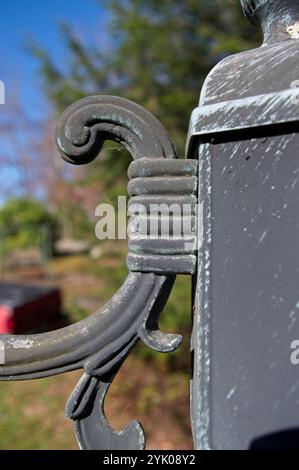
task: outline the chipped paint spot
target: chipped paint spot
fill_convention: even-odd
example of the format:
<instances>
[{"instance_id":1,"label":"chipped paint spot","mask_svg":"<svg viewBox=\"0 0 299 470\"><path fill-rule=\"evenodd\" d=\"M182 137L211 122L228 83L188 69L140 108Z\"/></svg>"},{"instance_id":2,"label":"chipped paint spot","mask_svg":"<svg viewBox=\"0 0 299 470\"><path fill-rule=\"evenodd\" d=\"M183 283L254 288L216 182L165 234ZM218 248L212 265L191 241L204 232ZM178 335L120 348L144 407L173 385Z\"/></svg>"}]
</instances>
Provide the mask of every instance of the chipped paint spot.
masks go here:
<instances>
[{"instance_id":1,"label":"chipped paint spot","mask_svg":"<svg viewBox=\"0 0 299 470\"><path fill-rule=\"evenodd\" d=\"M265 230L259 240L259 244L261 244L265 238L269 231L269 229Z\"/></svg>"},{"instance_id":2,"label":"chipped paint spot","mask_svg":"<svg viewBox=\"0 0 299 470\"><path fill-rule=\"evenodd\" d=\"M285 28L285 30L289 36L293 39L299 39L299 22L297 21L296 23L292 25Z\"/></svg>"},{"instance_id":3,"label":"chipped paint spot","mask_svg":"<svg viewBox=\"0 0 299 470\"><path fill-rule=\"evenodd\" d=\"M234 389L236 388L232 388L227 395L226 398L227 401L234 395L236 390Z\"/></svg>"}]
</instances>

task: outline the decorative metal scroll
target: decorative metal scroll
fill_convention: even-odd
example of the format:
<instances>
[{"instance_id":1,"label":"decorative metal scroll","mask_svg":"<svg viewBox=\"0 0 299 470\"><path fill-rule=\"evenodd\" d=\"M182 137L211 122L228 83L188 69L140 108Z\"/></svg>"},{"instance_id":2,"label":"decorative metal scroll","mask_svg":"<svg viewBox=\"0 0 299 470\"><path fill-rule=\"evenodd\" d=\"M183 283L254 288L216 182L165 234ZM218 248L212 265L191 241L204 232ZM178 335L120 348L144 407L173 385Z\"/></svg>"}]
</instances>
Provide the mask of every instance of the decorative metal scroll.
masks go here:
<instances>
[{"instance_id":1,"label":"decorative metal scroll","mask_svg":"<svg viewBox=\"0 0 299 470\"><path fill-rule=\"evenodd\" d=\"M77 439L82 449L144 449L145 439L141 425L137 422L132 422L120 433L115 432L106 420L103 409L105 397L114 376L139 338L148 346L160 352L174 351L181 343L181 335L163 333L159 330L158 323L159 316L168 299L177 273L193 274L195 270L196 262L195 252L196 236L190 237L187 244L184 239L161 238L154 240L147 236L136 237L133 230L129 244L128 266L130 271L126 280L119 290L103 308L84 320L56 331L28 336L2 335L1 340L5 348L5 365L0 367L0 380L25 380L51 376L73 370L84 368L84 374L74 390L66 406L66 414L75 421ZM73 164L86 164L96 158L106 140L113 140L125 146L135 160L129 170L130 208L141 202L147 207L155 201L196 204L197 174L197 161L177 159L176 151L164 127L148 112L136 104L124 99L110 96L92 96L79 101L66 110L59 121L57 128L57 139L58 149L63 159ZM191 217L196 218L195 207Z\"/></svg>"}]
</instances>

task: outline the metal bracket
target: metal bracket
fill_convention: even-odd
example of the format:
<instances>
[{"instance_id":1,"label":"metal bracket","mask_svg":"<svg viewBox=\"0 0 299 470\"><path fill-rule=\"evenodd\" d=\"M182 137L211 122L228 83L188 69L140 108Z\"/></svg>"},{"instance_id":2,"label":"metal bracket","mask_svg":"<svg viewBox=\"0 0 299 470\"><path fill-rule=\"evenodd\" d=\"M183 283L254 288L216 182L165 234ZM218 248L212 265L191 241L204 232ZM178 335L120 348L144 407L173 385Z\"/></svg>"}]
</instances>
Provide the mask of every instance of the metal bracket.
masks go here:
<instances>
[{"instance_id":1,"label":"metal bracket","mask_svg":"<svg viewBox=\"0 0 299 470\"><path fill-rule=\"evenodd\" d=\"M197 230L196 218L197 186L198 180L197 176L198 160L166 160L145 158L133 162L129 169L130 182L128 188L129 193L132 197L129 203L129 210L132 216L130 223L129 253L127 260L129 270L143 272L194 274L196 266ZM141 224L144 218L149 219L144 222L153 222L167 228L166 233L151 233L151 223ZM188 233L182 231L189 221L190 225ZM179 234L174 233L174 226L176 222ZM156 215L151 212L156 208ZM134 215L137 210L138 216ZM144 234L142 229L145 225ZM140 207L145 209L140 211Z\"/></svg>"},{"instance_id":2,"label":"metal bracket","mask_svg":"<svg viewBox=\"0 0 299 470\"><path fill-rule=\"evenodd\" d=\"M158 326L159 316L167 301L177 273L193 274L196 265L195 242L185 245L183 238L173 240L165 237L154 239L146 233L138 237L133 229L130 237L128 263L130 272L122 287L102 309L80 322L59 330L31 336L15 336L5 335L0 338L5 349L5 365L0 367L0 380L26 380L50 376L82 368L85 372L70 398L66 408L66 414L75 421L77 439L82 449L142 449L145 445L145 438L141 425L135 421L118 434L109 426L103 410L106 393L116 373L139 338L148 346L160 352L174 351L181 343L182 336L162 333ZM164 127L148 112L138 105L125 99L109 96L92 96L77 102L65 111L58 123L57 130L58 149L63 159L74 164L85 164L97 157L105 140L113 140L124 145L136 161L130 168L129 192L132 196L130 207L143 202L146 208L152 203L180 201L195 207L197 182L197 161L177 160L176 151Z\"/></svg>"}]
</instances>

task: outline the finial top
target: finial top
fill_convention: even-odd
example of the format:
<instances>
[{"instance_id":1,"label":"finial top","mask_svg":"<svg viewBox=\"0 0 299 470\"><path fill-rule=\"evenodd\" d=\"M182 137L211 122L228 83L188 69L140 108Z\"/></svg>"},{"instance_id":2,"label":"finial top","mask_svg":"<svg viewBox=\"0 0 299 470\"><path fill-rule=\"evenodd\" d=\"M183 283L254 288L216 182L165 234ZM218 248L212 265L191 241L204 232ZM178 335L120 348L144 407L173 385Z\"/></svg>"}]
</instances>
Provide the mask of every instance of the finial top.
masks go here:
<instances>
[{"instance_id":1,"label":"finial top","mask_svg":"<svg viewBox=\"0 0 299 470\"><path fill-rule=\"evenodd\" d=\"M268 44L284 40L299 39L299 4L298 0L241 0L242 7L246 17L247 17L252 24L261 26L264 33L265 43Z\"/></svg>"}]
</instances>

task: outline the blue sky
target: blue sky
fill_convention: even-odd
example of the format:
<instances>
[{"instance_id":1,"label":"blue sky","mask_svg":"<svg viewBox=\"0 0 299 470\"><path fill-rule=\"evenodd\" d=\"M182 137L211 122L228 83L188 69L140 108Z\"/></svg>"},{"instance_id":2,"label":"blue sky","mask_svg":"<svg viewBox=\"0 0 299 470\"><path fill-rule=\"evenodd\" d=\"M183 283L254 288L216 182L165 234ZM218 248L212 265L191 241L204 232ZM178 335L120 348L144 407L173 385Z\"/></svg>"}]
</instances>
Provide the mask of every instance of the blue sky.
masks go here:
<instances>
[{"instance_id":1,"label":"blue sky","mask_svg":"<svg viewBox=\"0 0 299 470\"><path fill-rule=\"evenodd\" d=\"M103 47L109 47L109 37L106 30L107 14L99 0L1 0L0 29L0 79L5 83L6 93L6 105L0 105L0 126L5 122L11 111L15 113L13 102L15 98L20 102L25 115L36 120L40 117L46 118L49 113L49 106L43 93L38 61L28 53L26 49L29 39L49 52L57 64L62 66L68 58L59 31L58 25L62 22L71 25L76 33L86 42L94 45L99 43ZM2 183L0 187L0 206L10 194L10 190L4 189L5 184L10 187L18 194L21 188L18 166L5 165L1 159L1 175ZM0 158L14 155L18 147L1 135L0 127ZM27 132L19 131L18 138L26 140Z\"/></svg>"},{"instance_id":2,"label":"blue sky","mask_svg":"<svg viewBox=\"0 0 299 470\"><path fill-rule=\"evenodd\" d=\"M78 35L92 43L101 40L105 34L106 16L105 11L98 0L1 0L0 31L0 80L5 82L7 101L17 88L21 96L22 103L26 111L34 115L45 112L45 100L42 93L41 81L38 75L38 62L25 51L26 41L30 38L50 52L57 62L62 64L66 57L62 42L57 25L61 22L66 22L73 26ZM1 113L6 112L2 107Z\"/></svg>"}]
</instances>

